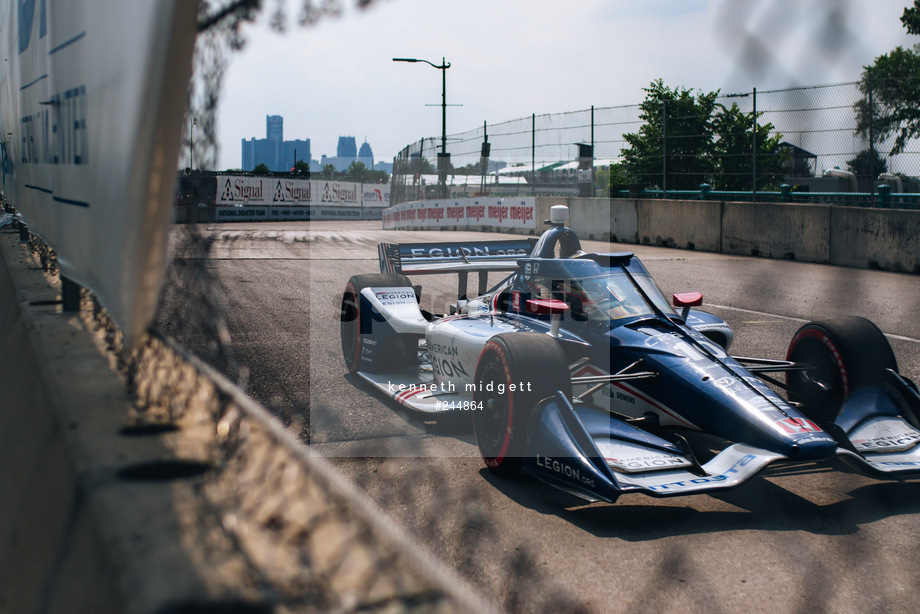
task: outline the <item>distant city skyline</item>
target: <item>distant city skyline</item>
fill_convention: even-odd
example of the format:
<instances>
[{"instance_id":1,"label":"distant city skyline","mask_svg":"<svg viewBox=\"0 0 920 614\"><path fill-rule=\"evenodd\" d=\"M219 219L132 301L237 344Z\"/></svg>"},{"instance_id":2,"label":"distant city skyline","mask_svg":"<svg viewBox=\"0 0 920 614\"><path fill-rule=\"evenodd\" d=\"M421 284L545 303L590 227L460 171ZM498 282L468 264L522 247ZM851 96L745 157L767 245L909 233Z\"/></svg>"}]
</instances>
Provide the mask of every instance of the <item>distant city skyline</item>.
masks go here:
<instances>
[{"instance_id":1,"label":"distant city skyline","mask_svg":"<svg viewBox=\"0 0 920 614\"><path fill-rule=\"evenodd\" d=\"M241 150L241 168L246 171L251 171L260 164L264 164L273 172L285 172L291 169L297 161L307 162L312 172L321 172L326 165L332 164L339 172L347 170L353 162L362 162L369 169L391 172L392 164L383 162L375 165L372 148L366 139L358 149L355 136L339 136L335 157L322 154L320 160L312 159L311 139L284 140L283 115L266 115L266 137L262 139L255 138L242 139Z\"/></svg>"},{"instance_id":2,"label":"distant city skyline","mask_svg":"<svg viewBox=\"0 0 920 614\"><path fill-rule=\"evenodd\" d=\"M250 171L260 164L265 164L272 172L282 172L290 170L297 160L311 161L310 139L302 139L285 141L283 137L283 117L279 115L266 115L266 138L262 139L251 138L242 140L241 165L242 170Z\"/></svg>"},{"instance_id":3,"label":"distant city skyline","mask_svg":"<svg viewBox=\"0 0 920 614\"><path fill-rule=\"evenodd\" d=\"M391 160L403 147L441 134L442 73L427 65L392 62L393 57L410 57L452 64L446 75L447 135L483 127L536 115L642 103L649 83L660 78L667 86L726 94L855 81L875 57L900 45L911 48L920 38L908 34L898 19L910 0L877 0L873 2L766 0L643 0L584 0L571 8L546 0L523 3L471 0L463 4L417 0L376 1L362 11L353 0L342 1L340 17L328 16L302 29L295 22L302 3L292 0L268 3L257 21L240 29L247 45L230 59L218 113L219 164L225 169L239 166L239 138L261 134L259 111L285 115L288 133L310 136L314 153L333 155L338 134L367 135L377 160ZM287 6L288 27L283 34L271 28L276 5ZM280 59L309 58L304 64Z\"/></svg>"}]
</instances>

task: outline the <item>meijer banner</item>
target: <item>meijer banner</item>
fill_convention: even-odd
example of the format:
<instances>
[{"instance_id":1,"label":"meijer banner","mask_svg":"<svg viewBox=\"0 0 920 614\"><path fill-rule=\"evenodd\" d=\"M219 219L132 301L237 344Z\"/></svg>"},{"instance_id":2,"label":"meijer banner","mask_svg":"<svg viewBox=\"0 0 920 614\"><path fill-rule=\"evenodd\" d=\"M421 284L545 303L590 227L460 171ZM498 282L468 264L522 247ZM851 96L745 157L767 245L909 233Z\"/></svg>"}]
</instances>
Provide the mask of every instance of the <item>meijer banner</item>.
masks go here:
<instances>
[{"instance_id":1,"label":"meijer banner","mask_svg":"<svg viewBox=\"0 0 920 614\"><path fill-rule=\"evenodd\" d=\"M398 204L383 211L383 228L388 229L429 228L457 227L468 228L489 227L507 229L536 229L535 214L535 197L510 197L508 198L473 198L430 201L416 201Z\"/></svg>"},{"instance_id":2,"label":"meijer banner","mask_svg":"<svg viewBox=\"0 0 920 614\"><path fill-rule=\"evenodd\" d=\"M57 251L62 275L93 290L130 340L136 339L151 319L165 270L165 249L175 185L178 151L196 31L198 2L191 0L19 0L3 3L0 16L0 47L5 61L0 66L0 164L4 196L16 206L31 230Z\"/></svg>"}]
</instances>

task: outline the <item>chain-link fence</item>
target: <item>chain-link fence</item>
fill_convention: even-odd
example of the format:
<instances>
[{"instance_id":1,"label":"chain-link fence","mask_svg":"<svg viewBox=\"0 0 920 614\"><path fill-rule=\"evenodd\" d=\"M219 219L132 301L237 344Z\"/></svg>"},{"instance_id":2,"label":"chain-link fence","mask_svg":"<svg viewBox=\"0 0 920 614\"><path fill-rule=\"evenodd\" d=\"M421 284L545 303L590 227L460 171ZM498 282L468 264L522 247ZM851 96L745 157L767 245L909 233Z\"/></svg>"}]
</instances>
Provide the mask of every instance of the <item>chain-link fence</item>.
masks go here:
<instances>
[{"instance_id":1,"label":"chain-link fence","mask_svg":"<svg viewBox=\"0 0 920 614\"><path fill-rule=\"evenodd\" d=\"M679 165L680 137L664 128L659 155L648 164L655 170L634 174L618 185L610 180L610 165L621 166L626 134L636 134L643 125L640 104L523 117L448 136L449 165L438 166L441 136L422 139L406 147L397 157L393 177L393 203L439 196L446 187L452 196L577 195L587 186L592 194L607 195L613 182L619 196L640 190L649 195L676 195L694 171ZM481 586L510 611L585 611L589 608L572 592L561 589L525 543L510 550L494 537L502 530L481 493L451 481L455 468L432 459L365 459L366 467L355 473L357 485L439 551L469 581ZM355 598L339 591L334 581L348 569L337 556L368 543L365 533L332 548L329 566L305 565L305 539L319 533L346 509L310 511L298 519L298 492L310 488L299 478L282 485L276 463L252 464L244 482L234 483L241 458L255 450L241 436L251 430L252 419L219 394L219 404L209 409L221 438L216 470L202 488L234 510L224 528L233 540L248 527L255 527L255 536L276 546L287 566L273 566L276 576L261 580L265 586L284 588L276 602L289 606L340 609L400 609L401 602ZM888 159L892 143L857 135L854 104L865 97L855 82L833 85L717 96L717 103L760 114L759 123L774 125L771 135L788 144L786 184L802 190L810 180L832 182L855 203L851 178L844 173L823 174L837 166L845 172L847 162L868 149L884 157L888 171L904 174L902 190L917 192L908 179L916 163L910 148ZM239 385L254 392L259 384L259 367L272 360L267 354L248 362L237 351L248 343L245 334L230 336L234 311L229 284L234 273L219 269L214 236L191 228L189 236L176 236L158 324L162 329ZM238 44L233 21L222 25L210 47L203 41L197 65L200 84L192 93L190 116L212 118L227 56ZM290 404L274 403L271 396L254 394L276 414L289 432L311 441L310 398ZM762 177L770 165L751 150L735 152L738 165L727 173L768 198ZM213 159L214 125L200 119L189 142L201 167ZM156 383L168 379L168 367L157 376L156 360L139 361L127 372ZM645 594L659 594L661 581L676 575L672 566L649 575ZM181 390L160 398L153 389L151 406L183 407ZM358 594L374 595L376 577L365 573L355 583ZM246 557L261 558L265 552L252 540L235 542ZM664 548L662 560L680 560L682 544ZM833 194L819 184L791 194ZM389 569L387 555L373 553L374 567ZM437 598L416 602L420 609L436 610ZM260 458L272 460L272 446L259 446ZM330 381L306 381L304 388L329 386ZM160 339L145 351L159 356ZM663 109L660 117L680 121ZM308 311L320 309L316 301L310 301ZM871 197L875 181L863 190ZM433 493L430 505L420 493ZM139 379L138 392L148 389Z\"/></svg>"},{"instance_id":2,"label":"chain-link fence","mask_svg":"<svg viewBox=\"0 0 920 614\"><path fill-rule=\"evenodd\" d=\"M874 205L890 194L893 203L911 207L917 200L897 195L920 192L920 151L910 139L899 153L895 146L896 138L882 130L871 87L860 88L860 81L733 94L715 94L712 114L686 116L684 105L665 99L660 102L611 107L597 107L564 113L536 115L484 126L446 137L450 165L436 170L434 162L442 154L440 137L423 138L405 147L395 158L391 195L393 204L424 198L490 196L625 196L642 191L646 197L683 197L728 192L725 197L764 200L776 199ZM733 109L739 121L718 123ZM627 135L644 137L639 147ZM915 87L913 83L905 81L899 87ZM690 92L691 96L704 97L703 92Z\"/></svg>"}]
</instances>

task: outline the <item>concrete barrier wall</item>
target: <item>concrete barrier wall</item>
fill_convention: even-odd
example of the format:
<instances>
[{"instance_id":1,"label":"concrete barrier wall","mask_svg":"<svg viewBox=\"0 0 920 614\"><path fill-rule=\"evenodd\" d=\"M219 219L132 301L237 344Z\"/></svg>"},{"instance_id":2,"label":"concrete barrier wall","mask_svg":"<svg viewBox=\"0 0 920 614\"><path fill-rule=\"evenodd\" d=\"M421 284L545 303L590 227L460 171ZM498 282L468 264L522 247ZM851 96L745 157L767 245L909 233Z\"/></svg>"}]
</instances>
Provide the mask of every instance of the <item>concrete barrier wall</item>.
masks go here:
<instances>
[{"instance_id":1,"label":"concrete barrier wall","mask_svg":"<svg viewBox=\"0 0 920 614\"><path fill-rule=\"evenodd\" d=\"M744 203L725 203L722 225L722 249L724 253L791 259L824 263L830 262L829 248L831 243L830 224L830 206L800 204Z\"/></svg>"},{"instance_id":2,"label":"concrete barrier wall","mask_svg":"<svg viewBox=\"0 0 920 614\"><path fill-rule=\"evenodd\" d=\"M814 204L800 204L576 198L536 198L536 204L537 233L541 233L552 205L567 205L570 210L570 226L583 238L624 243L639 243L705 251L822 263L861 268L879 268L890 271L920 273L920 210L874 209Z\"/></svg>"},{"instance_id":3,"label":"concrete barrier wall","mask_svg":"<svg viewBox=\"0 0 920 614\"><path fill-rule=\"evenodd\" d=\"M605 201L600 199L584 198L559 199L553 204L564 204L569 207L570 215L570 224L581 229L581 237L592 240L607 240L615 242L638 242L638 233L637 209L634 201L620 200L613 200Z\"/></svg>"},{"instance_id":4,"label":"concrete barrier wall","mask_svg":"<svg viewBox=\"0 0 920 614\"><path fill-rule=\"evenodd\" d=\"M139 365L133 377L135 400L101 348L112 341L109 328L91 328L89 307L77 314L62 313L58 286L46 276L15 230L0 230L0 541L0 614L76 614L196 612L246 612L299 611L376 611L382 603L397 611L490 612L496 609L391 522L373 502L319 458L313 457L281 424L229 382L161 340L151 338L131 352Z\"/></svg>"},{"instance_id":5,"label":"concrete barrier wall","mask_svg":"<svg viewBox=\"0 0 920 614\"><path fill-rule=\"evenodd\" d=\"M830 260L833 264L862 268L878 268L899 272L920 273L920 212L915 211L830 207Z\"/></svg>"},{"instance_id":6,"label":"concrete barrier wall","mask_svg":"<svg viewBox=\"0 0 920 614\"><path fill-rule=\"evenodd\" d=\"M45 284L38 273L14 279L13 271L0 258L0 390L3 396L0 406L0 566L0 612L127 612L107 556L102 529L90 517L89 509L98 502L98 490L80 481L81 472L87 478L86 446L71 450L66 438L90 427L91 405L124 403L123 387L116 380L87 375L109 371L103 361L87 356L85 339L76 339L69 323L62 317L59 322L50 321L47 315L55 311L56 292ZM82 400L65 412L54 411L63 398L71 396ZM47 345L33 343L32 335L40 334L58 349L49 356ZM9 246L13 231L5 230L0 239ZM97 470L92 477L101 488L105 476ZM116 425L110 423L107 428L97 425L113 434ZM22 260L22 253L12 256Z\"/></svg>"},{"instance_id":7,"label":"concrete barrier wall","mask_svg":"<svg viewBox=\"0 0 920 614\"><path fill-rule=\"evenodd\" d=\"M637 216L637 231L640 243L717 252L721 249L722 203L707 201L662 201L640 200L636 202Z\"/></svg>"}]
</instances>

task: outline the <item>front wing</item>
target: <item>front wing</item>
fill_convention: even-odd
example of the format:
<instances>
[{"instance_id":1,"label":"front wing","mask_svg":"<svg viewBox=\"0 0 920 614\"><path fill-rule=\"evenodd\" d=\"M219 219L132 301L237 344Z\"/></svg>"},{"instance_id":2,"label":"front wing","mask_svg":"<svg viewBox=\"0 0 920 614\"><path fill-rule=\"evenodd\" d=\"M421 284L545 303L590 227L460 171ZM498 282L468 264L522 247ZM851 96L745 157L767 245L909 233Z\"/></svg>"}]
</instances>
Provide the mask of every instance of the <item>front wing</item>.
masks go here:
<instances>
[{"instance_id":1,"label":"front wing","mask_svg":"<svg viewBox=\"0 0 920 614\"><path fill-rule=\"evenodd\" d=\"M699 464L689 452L672 443L643 432L641 439L635 435L636 429L611 417L606 435L586 427L585 410L574 406L563 394L543 400L536 408L530 434L530 453L524 461L524 469L539 479L586 500L614 502L622 493L638 492L657 497L677 496L710 492L737 486L774 462L796 462L782 454L738 443L728 447L704 464ZM888 478L920 476L920 433L899 416L874 416L868 421L863 421L847 432L841 427L834 437L845 436L835 455L867 473ZM905 441L911 439L912 445L904 442L899 450L867 450L863 438L868 431ZM615 471L611 466L625 467L626 471ZM857 441L854 446L849 437Z\"/></svg>"}]
</instances>

